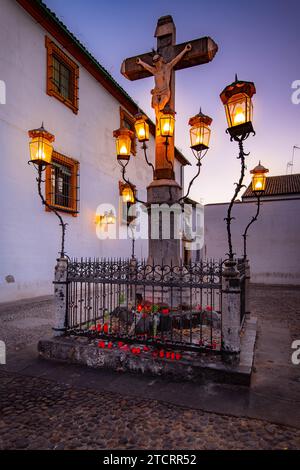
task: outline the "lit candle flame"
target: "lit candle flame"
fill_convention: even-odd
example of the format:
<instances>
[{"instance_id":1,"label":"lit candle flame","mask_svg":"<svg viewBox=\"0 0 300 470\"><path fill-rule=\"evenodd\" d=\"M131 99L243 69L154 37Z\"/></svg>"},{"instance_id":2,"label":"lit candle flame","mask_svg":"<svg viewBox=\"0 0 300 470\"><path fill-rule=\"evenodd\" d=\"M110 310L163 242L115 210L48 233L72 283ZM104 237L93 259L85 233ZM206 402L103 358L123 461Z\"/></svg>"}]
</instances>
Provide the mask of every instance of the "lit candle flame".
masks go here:
<instances>
[{"instance_id":1,"label":"lit candle flame","mask_svg":"<svg viewBox=\"0 0 300 470\"><path fill-rule=\"evenodd\" d=\"M170 126L169 122L166 122L164 125L163 129L163 133L169 133L170 131Z\"/></svg>"},{"instance_id":2,"label":"lit candle flame","mask_svg":"<svg viewBox=\"0 0 300 470\"><path fill-rule=\"evenodd\" d=\"M240 107L236 109L234 117L234 125L237 125L245 122L245 114L241 107Z\"/></svg>"},{"instance_id":3,"label":"lit candle flame","mask_svg":"<svg viewBox=\"0 0 300 470\"><path fill-rule=\"evenodd\" d=\"M45 158L45 154L42 148L39 148L36 154L36 159L43 160L45 160L46 156Z\"/></svg>"},{"instance_id":4,"label":"lit candle flame","mask_svg":"<svg viewBox=\"0 0 300 470\"><path fill-rule=\"evenodd\" d=\"M201 133L198 133L196 137L196 142L197 146L199 144L203 144L203 137Z\"/></svg>"},{"instance_id":5,"label":"lit candle flame","mask_svg":"<svg viewBox=\"0 0 300 470\"><path fill-rule=\"evenodd\" d=\"M145 130L143 127L139 129L139 136L140 138L144 138L145 136Z\"/></svg>"},{"instance_id":6,"label":"lit candle flame","mask_svg":"<svg viewBox=\"0 0 300 470\"><path fill-rule=\"evenodd\" d=\"M127 148L125 144L123 144L120 149L120 154L123 155L127 155Z\"/></svg>"}]
</instances>

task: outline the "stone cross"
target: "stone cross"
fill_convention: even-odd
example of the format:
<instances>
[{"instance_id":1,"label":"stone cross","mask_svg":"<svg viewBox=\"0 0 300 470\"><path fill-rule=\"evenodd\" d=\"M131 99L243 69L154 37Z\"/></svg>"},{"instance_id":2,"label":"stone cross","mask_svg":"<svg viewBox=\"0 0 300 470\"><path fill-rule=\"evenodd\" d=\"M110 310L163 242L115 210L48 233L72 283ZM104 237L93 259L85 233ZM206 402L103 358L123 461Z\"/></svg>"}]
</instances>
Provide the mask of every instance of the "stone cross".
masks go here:
<instances>
[{"instance_id":1,"label":"stone cross","mask_svg":"<svg viewBox=\"0 0 300 470\"><path fill-rule=\"evenodd\" d=\"M159 17L155 33L157 40L157 51L143 54L133 57L124 60L121 67L121 73L130 80L136 80L148 77L153 75L155 79L155 87L152 91L152 106L155 110L156 116L156 145L155 168L155 179L164 179L175 180L173 168L174 156L174 138L169 138L168 154L166 159L166 153L165 138L160 135L159 122L159 117L163 107L168 104L171 109L175 111L175 71L207 63L213 59L218 49L217 45L211 38L207 37L193 40L186 43L176 45L176 28L171 16ZM156 64L161 61L161 66Z\"/></svg>"}]
</instances>

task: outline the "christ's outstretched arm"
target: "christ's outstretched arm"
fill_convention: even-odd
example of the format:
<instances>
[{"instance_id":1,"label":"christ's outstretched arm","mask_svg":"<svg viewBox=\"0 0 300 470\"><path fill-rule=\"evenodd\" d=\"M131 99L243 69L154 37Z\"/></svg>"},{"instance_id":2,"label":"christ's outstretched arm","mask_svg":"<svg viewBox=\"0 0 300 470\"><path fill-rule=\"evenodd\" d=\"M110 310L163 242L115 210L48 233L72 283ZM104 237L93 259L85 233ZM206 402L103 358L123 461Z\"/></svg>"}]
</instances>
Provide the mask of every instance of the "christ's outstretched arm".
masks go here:
<instances>
[{"instance_id":1,"label":"christ's outstretched arm","mask_svg":"<svg viewBox=\"0 0 300 470\"><path fill-rule=\"evenodd\" d=\"M142 61L139 57L136 61L137 64L142 66L142 67L148 71L152 74L154 75L156 70L154 70L156 69L145 62L143 61Z\"/></svg>"},{"instance_id":2,"label":"christ's outstretched arm","mask_svg":"<svg viewBox=\"0 0 300 470\"><path fill-rule=\"evenodd\" d=\"M179 62L186 53L187 52L191 50L192 48L191 44L187 44L183 50L169 63L172 68Z\"/></svg>"}]
</instances>

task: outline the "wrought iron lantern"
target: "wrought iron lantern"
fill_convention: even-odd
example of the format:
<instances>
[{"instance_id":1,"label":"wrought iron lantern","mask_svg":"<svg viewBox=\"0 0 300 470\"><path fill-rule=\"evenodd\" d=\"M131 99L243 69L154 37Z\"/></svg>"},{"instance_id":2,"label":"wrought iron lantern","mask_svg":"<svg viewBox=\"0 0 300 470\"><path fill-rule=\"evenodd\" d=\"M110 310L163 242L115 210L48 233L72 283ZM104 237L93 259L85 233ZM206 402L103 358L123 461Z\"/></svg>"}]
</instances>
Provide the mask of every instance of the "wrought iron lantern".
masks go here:
<instances>
[{"instance_id":1,"label":"wrought iron lantern","mask_svg":"<svg viewBox=\"0 0 300 470\"><path fill-rule=\"evenodd\" d=\"M133 131L124 127L118 129L113 132L113 136L116 138L116 145L117 159L120 160L127 160L127 162L130 158L131 148L132 139L134 135Z\"/></svg>"},{"instance_id":2,"label":"wrought iron lantern","mask_svg":"<svg viewBox=\"0 0 300 470\"><path fill-rule=\"evenodd\" d=\"M169 137L173 137L174 133L175 123L175 111L174 111L167 105L162 111L159 119L160 121L160 134L164 137L168 138Z\"/></svg>"},{"instance_id":3,"label":"wrought iron lantern","mask_svg":"<svg viewBox=\"0 0 300 470\"><path fill-rule=\"evenodd\" d=\"M239 81L236 75L235 81L224 89L220 95L220 97L224 105L225 109L228 126L228 131L233 138L248 134L254 131L252 123L253 113L252 97L256 92L255 86L253 82Z\"/></svg>"},{"instance_id":4,"label":"wrought iron lantern","mask_svg":"<svg viewBox=\"0 0 300 470\"><path fill-rule=\"evenodd\" d=\"M40 128L28 131L28 135L31 139L29 144L30 150L30 162L41 166L45 166L51 164L53 148L52 142L53 143L55 139L54 135L45 130L43 123Z\"/></svg>"},{"instance_id":5,"label":"wrought iron lantern","mask_svg":"<svg viewBox=\"0 0 300 470\"><path fill-rule=\"evenodd\" d=\"M266 174L270 171L262 165L260 161L259 160L259 164L252 170L249 172L253 175L252 178L252 191L256 194L263 194L265 190L267 177Z\"/></svg>"},{"instance_id":6,"label":"wrought iron lantern","mask_svg":"<svg viewBox=\"0 0 300 470\"><path fill-rule=\"evenodd\" d=\"M137 137L139 141L140 142L144 142L149 141L149 125L147 122L147 116L141 113L139 113L135 115L135 129Z\"/></svg>"},{"instance_id":7,"label":"wrought iron lantern","mask_svg":"<svg viewBox=\"0 0 300 470\"><path fill-rule=\"evenodd\" d=\"M104 225L111 225L115 223L116 222L116 218L114 213L113 210L109 210L111 211L107 211L103 214L96 215L95 219L95 223L97 224Z\"/></svg>"},{"instance_id":8,"label":"wrought iron lantern","mask_svg":"<svg viewBox=\"0 0 300 470\"><path fill-rule=\"evenodd\" d=\"M191 126L190 133L191 149L197 151L195 152L200 152L209 148L210 135L211 133L210 126L212 122L212 118L208 116L204 115L200 108L200 112L189 120L189 125Z\"/></svg>"},{"instance_id":9,"label":"wrought iron lantern","mask_svg":"<svg viewBox=\"0 0 300 470\"><path fill-rule=\"evenodd\" d=\"M124 203L134 203L135 201L134 193L133 193L132 189L128 186L124 186L122 189L122 198Z\"/></svg>"},{"instance_id":10,"label":"wrought iron lantern","mask_svg":"<svg viewBox=\"0 0 300 470\"><path fill-rule=\"evenodd\" d=\"M42 173L46 170L46 166L52 164L53 142L55 141L55 137L45 129L42 122L41 128L29 130L28 135L30 139L29 145L30 151L30 159L28 163L32 163L38 174L37 178L38 192L43 205L44 205L57 216L62 230L61 239L61 245L60 254L61 258L65 258L65 243L66 223L64 222L62 217L56 209L48 203L43 194L42 189Z\"/></svg>"}]
</instances>

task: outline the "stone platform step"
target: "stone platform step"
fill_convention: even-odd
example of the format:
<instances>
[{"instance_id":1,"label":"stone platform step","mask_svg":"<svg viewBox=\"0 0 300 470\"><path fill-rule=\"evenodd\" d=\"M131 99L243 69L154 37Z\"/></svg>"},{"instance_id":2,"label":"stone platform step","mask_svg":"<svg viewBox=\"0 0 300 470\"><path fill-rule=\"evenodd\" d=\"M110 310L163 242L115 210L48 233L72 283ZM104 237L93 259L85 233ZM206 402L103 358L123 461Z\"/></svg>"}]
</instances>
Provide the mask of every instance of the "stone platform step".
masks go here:
<instances>
[{"instance_id":1,"label":"stone platform step","mask_svg":"<svg viewBox=\"0 0 300 470\"><path fill-rule=\"evenodd\" d=\"M181 381L189 381L203 383L209 381L220 383L227 383L243 385L250 385L256 335L256 319L246 319L243 335L241 339L241 351L239 364L223 362L221 355L204 353L200 354L188 352L182 352L177 360L164 357L153 357L151 348L146 352L142 352L137 355L132 353L130 349L128 351L117 348L98 348L99 340L91 340L85 337L57 337L50 339L41 340L38 345L39 356L45 359L83 365L101 369L106 368L121 372L127 372L166 377Z\"/></svg>"}]
</instances>

